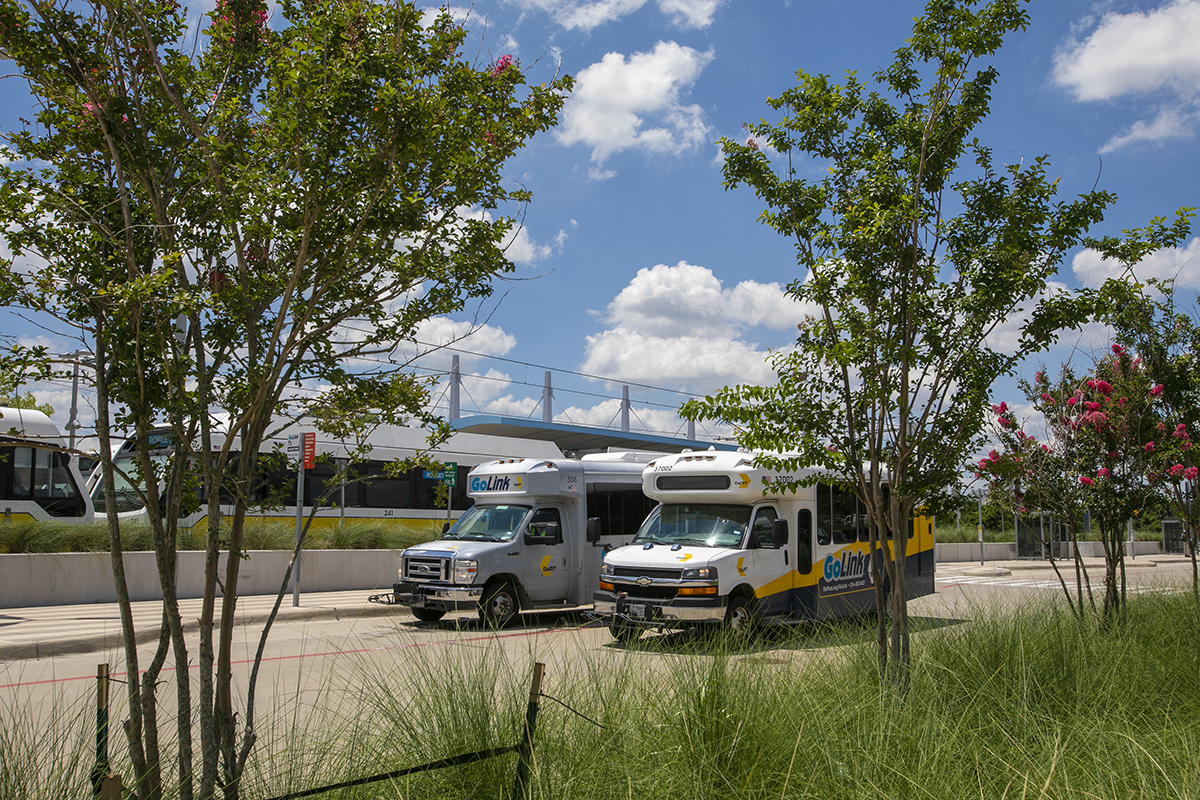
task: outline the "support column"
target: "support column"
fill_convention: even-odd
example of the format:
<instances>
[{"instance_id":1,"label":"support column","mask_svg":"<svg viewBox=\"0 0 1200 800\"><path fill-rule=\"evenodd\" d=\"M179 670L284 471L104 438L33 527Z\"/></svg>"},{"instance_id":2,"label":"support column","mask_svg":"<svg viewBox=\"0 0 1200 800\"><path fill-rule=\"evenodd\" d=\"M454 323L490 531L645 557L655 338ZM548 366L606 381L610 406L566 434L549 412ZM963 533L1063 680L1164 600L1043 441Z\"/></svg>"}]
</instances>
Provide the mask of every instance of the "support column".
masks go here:
<instances>
[{"instance_id":1,"label":"support column","mask_svg":"<svg viewBox=\"0 0 1200 800\"><path fill-rule=\"evenodd\" d=\"M544 386L542 396L543 422L550 423L553 421L553 394L551 382L551 372L546 370L544 380Z\"/></svg>"},{"instance_id":2,"label":"support column","mask_svg":"<svg viewBox=\"0 0 1200 800\"><path fill-rule=\"evenodd\" d=\"M460 400L461 379L460 368L460 358L457 354L452 356L452 363L450 375L449 400L449 421L453 422L461 417Z\"/></svg>"},{"instance_id":3,"label":"support column","mask_svg":"<svg viewBox=\"0 0 1200 800\"><path fill-rule=\"evenodd\" d=\"M630 432L630 410L629 389L628 385L623 385L622 390L621 413L620 412L621 423L621 432Z\"/></svg>"}]
</instances>

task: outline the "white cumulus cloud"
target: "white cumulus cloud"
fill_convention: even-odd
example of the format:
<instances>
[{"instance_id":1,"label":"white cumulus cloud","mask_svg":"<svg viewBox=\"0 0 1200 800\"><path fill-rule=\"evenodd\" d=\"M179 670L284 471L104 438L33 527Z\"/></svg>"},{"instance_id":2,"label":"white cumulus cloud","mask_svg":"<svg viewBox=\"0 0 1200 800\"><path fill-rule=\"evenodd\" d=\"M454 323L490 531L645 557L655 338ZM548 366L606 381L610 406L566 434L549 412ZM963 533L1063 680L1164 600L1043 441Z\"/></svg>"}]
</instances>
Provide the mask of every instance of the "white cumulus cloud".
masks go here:
<instances>
[{"instance_id":1,"label":"white cumulus cloud","mask_svg":"<svg viewBox=\"0 0 1200 800\"><path fill-rule=\"evenodd\" d=\"M565 28L589 31L603 24L614 22L639 10L647 4L647 0L509 0L523 9L540 11L547 14L558 24ZM656 0L656 5L661 12L669 17L673 24L686 28L704 28L711 25L715 12L725 0Z\"/></svg>"},{"instance_id":2,"label":"white cumulus cloud","mask_svg":"<svg viewBox=\"0 0 1200 800\"><path fill-rule=\"evenodd\" d=\"M1152 121L1138 120L1123 132L1112 137L1100 151L1107 152L1135 143L1191 137L1200 103L1200 34L1200 0L1172 0L1153 10L1105 14L1086 39L1073 41L1061 49L1055 59L1053 78L1056 83L1068 88L1079 101L1106 101L1124 97L1157 96L1163 103Z\"/></svg>"},{"instance_id":3,"label":"white cumulus cloud","mask_svg":"<svg viewBox=\"0 0 1200 800\"><path fill-rule=\"evenodd\" d=\"M809 309L792 300L779 284L744 281L727 290L710 269L682 261L674 266L661 265L641 270L608 306L606 320L611 327L588 338L583 371L635 382L684 387L691 391L708 392L733 383L771 383L775 376L766 360L769 351L745 337L748 331L765 328L776 331L791 331ZM775 337L780 345L789 343L791 336Z\"/></svg>"},{"instance_id":4,"label":"white cumulus cloud","mask_svg":"<svg viewBox=\"0 0 1200 800\"><path fill-rule=\"evenodd\" d=\"M594 177L611 177L611 171L600 171L600 167L611 154L636 147L654 153L678 154L698 147L712 138L699 105L684 105L680 99L681 92L695 83L704 67L714 59L713 51L703 52L672 42L658 42L651 52L636 53L628 57L616 52L609 53L577 75L576 86L563 110L563 123L555 135L563 145L583 144L591 148Z\"/></svg>"},{"instance_id":5,"label":"white cumulus cloud","mask_svg":"<svg viewBox=\"0 0 1200 800\"><path fill-rule=\"evenodd\" d=\"M1183 248L1166 248L1155 251L1132 268L1137 279L1141 281L1151 278L1174 281L1177 288L1200 289L1200 237L1195 237ZM1103 259L1097 251L1088 249L1077 253L1072 260L1072 268L1078 280L1088 287L1098 287L1110 278L1119 278L1126 274L1125 266L1116 261Z\"/></svg>"}]
</instances>

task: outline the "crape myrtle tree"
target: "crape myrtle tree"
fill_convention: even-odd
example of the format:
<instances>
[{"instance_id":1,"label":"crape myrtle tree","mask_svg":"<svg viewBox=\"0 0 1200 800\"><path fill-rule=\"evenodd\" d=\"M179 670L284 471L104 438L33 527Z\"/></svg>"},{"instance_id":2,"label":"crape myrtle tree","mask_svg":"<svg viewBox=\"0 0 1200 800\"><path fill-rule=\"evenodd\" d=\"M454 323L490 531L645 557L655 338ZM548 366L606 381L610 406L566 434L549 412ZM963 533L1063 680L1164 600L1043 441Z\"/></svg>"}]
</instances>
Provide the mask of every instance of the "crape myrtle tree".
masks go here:
<instances>
[{"instance_id":1,"label":"crape myrtle tree","mask_svg":"<svg viewBox=\"0 0 1200 800\"><path fill-rule=\"evenodd\" d=\"M1088 584L1087 597L1103 629L1122 621L1127 597L1123 541L1126 522L1144 509L1156 491L1153 482L1155 434L1162 434L1158 403L1162 387L1152 384L1142 361L1121 344L1113 344L1109 355L1096 361L1086 375L1077 375L1069 365L1063 366L1059 380L1051 382L1044 369L1036 373L1034 382L1022 386L1034 409L1043 418L1044 440L1029 434L1010 417L999 416L996 424L1003 454L994 450L976 465L980 475L1020 493L1022 504L1057 514L1070 528L1072 543L1078 544L1078 528L1085 508L1099 532L1105 556L1104 601L1098 613ZM1072 606L1080 620L1085 614L1082 565L1075 547L1077 594Z\"/></svg>"},{"instance_id":2,"label":"crape myrtle tree","mask_svg":"<svg viewBox=\"0 0 1200 800\"><path fill-rule=\"evenodd\" d=\"M1063 524L1073 547L1076 594L1073 598L1051 546L1038 525L1038 532L1067 601L1076 617L1082 619L1085 612L1085 599L1092 600L1088 576L1083 566L1078 546L1078 535L1083 522L1082 486L1079 482L1079 451L1074 437L1054 437L1055 425L1049 425L1043 433L1054 446L1026 432L1029 424L1017 421L1015 410L1003 401L992 407L991 439L999 444L974 465L975 478L985 480L992 500L1013 509L1014 515L1027 514L1034 510L1040 515L1048 514ZM1045 386L1045 370L1036 373L1037 387L1022 379L1018 384L1038 412L1047 415L1044 405L1057 403L1053 398L1071 395L1078 381L1068 366L1053 388Z\"/></svg>"},{"instance_id":3,"label":"crape myrtle tree","mask_svg":"<svg viewBox=\"0 0 1200 800\"><path fill-rule=\"evenodd\" d=\"M1200 503L1195 502L1194 493L1200 471L1200 456L1194 446L1200 435L1200 324L1177 303L1173 282L1149 280L1144 284L1136 282L1136 264L1129 268L1125 280L1111 280L1099 294L1102 319L1113 327L1115 339L1138 352L1157 397L1158 420L1154 433L1150 476L1183 525L1192 559L1194 597L1200 602L1200 572L1197 568L1197 530L1200 525ZM1152 248L1178 245L1190 231L1191 209L1183 209L1169 229L1165 222L1126 236L1128 240L1145 242ZM1124 255L1127 264L1141 254Z\"/></svg>"},{"instance_id":4,"label":"crape myrtle tree","mask_svg":"<svg viewBox=\"0 0 1200 800\"><path fill-rule=\"evenodd\" d=\"M802 277L788 287L792 298L815 307L815 314L800 324L794 348L774 355L777 385L732 387L684 407L691 418L723 420L737 427L742 445L790 455L760 457L769 467L818 467L851 489L868 511L870 544L878 605L878 657L882 678L900 684L909 664L909 625L906 600L906 538L887 531L906 531L914 509L943 510L983 426L989 386L1053 334L1026 337L1016 352L1001 352L988 339L1000 326L1039 299L1063 258L1115 198L1105 192L1090 192L1070 202L1060 201L1045 158L1003 167L972 132L987 115L998 70L988 62L1011 32L1024 30L1029 20L1022 0L969 1L931 0L892 62L865 81L850 71L843 82L798 71L796 87L767 102L782 118L750 125L747 141L723 140L725 187L750 186L767 205L760 220L794 241Z\"/></svg>"},{"instance_id":5,"label":"crape myrtle tree","mask_svg":"<svg viewBox=\"0 0 1200 800\"><path fill-rule=\"evenodd\" d=\"M14 257L1 276L6 300L56 316L93 350L102 476L129 675L127 736L136 797L156 798L168 791L163 754L174 754L178 795L235 798L255 739L253 681L241 690L246 705L235 714L231 656L244 523L254 498L259 450L283 421L313 410L322 427L357 440L370 425L416 419L428 423L426 385L391 357L422 321L489 296L492 278L513 268L503 253L514 223L510 208L530 198L502 180L502 165L533 136L554 124L570 79L527 87L519 64L509 57L475 65L460 54L466 32L445 13L429 19L411 3L346 0L280 3L275 21L260 0L222 0L194 32L175 2L0 2L0 56L14 62L35 100L34 118L6 137L10 156L0 168L3 232ZM120 549L111 437L117 428L132 433L144 486L140 490L153 533L164 600L162 636L147 668L139 666ZM182 635L174 579L175 520L199 488L208 505L204 593L196 657ZM169 652L176 664L198 664L196 687L185 669L176 670L178 713L174 744L160 744L154 688ZM176 456L164 466L152 460L147 435L157 423L171 426ZM234 511L222 518L222 496Z\"/></svg>"}]
</instances>

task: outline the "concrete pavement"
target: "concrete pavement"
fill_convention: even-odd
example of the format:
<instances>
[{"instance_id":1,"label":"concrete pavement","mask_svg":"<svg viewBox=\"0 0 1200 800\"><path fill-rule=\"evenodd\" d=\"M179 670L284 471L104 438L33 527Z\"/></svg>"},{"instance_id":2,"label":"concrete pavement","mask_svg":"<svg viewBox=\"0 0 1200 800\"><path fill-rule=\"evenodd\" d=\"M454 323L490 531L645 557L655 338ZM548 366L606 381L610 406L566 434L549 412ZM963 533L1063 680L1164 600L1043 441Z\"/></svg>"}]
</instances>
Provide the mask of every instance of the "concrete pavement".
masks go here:
<instances>
[{"instance_id":1,"label":"concrete pavement","mask_svg":"<svg viewBox=\"0 0 1200 800\"><path fill-rule=\"evenodd\" d=\"M121 647L121 629L118 605L109 603L0 609L0 661L14 661L117 649ZM374 617L412 618L405 608L371 603L367 600L374 590L358 590L302 594L300 608L293 607L290 595L284 597L275 625L320 620L351 620ZM1010 581L1015 584L1058 583L1048 561L994 561L990 562L942 562L937 565L938 593L953 585L983 582L999 587ZM1159 577L1190 583L1190 558L1180 555L1156 555L1125 559L1131 584L1155 581ZM162 603L157 601L133 602L133 617L139 645L158 639ZM267 619L275 600L275 595L252 595L238 600L237 626L259 627ZM196 631L201 608L199 598L180 601L185 630ZM1104 566L1103 559L1083 558L1093 589L1098 589ZM1074 561L1058 561L1065 578L1072 586L1075 578Z\"/></svg>"},{"instance_id":2,"label":"concrete pavement","mask_svg":"<svg viewBox=\"0 0 1200 800\"><path fill-rule=\"evenodd\" d=\"M0 661L41 658L121 648L122 643L119 607L114 603L82 604L0 609ZM395 616L409 613L402 608L369 603L368 597L378 591L352 590L346 591L301 594L300 607L293 607L291 594L284 597L275 621L277 625L311 620ZM162 612L161 601L132 602L132 611L138 645L158 639ZM266 621L275 602L275 595L252 595L239 598L235 623L240 626L260 626ZM203 601L199 598L179 601L184 631L198 630Z\"/></svg>"}]
</instances>

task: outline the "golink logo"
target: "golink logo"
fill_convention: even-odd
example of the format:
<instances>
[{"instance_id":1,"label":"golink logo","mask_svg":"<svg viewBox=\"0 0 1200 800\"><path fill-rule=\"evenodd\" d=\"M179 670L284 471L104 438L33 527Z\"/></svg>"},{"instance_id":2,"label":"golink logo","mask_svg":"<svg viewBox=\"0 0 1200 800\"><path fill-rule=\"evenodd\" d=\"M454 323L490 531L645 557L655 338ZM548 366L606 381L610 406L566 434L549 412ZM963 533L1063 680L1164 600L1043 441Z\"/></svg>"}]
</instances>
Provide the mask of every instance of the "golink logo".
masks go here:
<instances>
[{"instance_id":1,"label":"golink logo","mask_svg":"<svg viewBox=\"0 0 1200 800\"><path fill-rule=\"evenodd\" d=\"M511 476L489 476L487 477L476 477L472 479L470 486L470 490L474 492L497 491L509 491L511 483Z\"/></svg>"},{"instance_id":2,"label":"golink logo","mask_svg":"<svg viewBox=\"0 0 1200 800\"><path fill-rule=\"evenodd\" d=\"M858 552L854 553L847 551L842 553L840 560L832 555L827 556L824 561L823 577L827 581L856 578L869 574L870 556L865 552Z\"/></svg>"}]
</instances>

